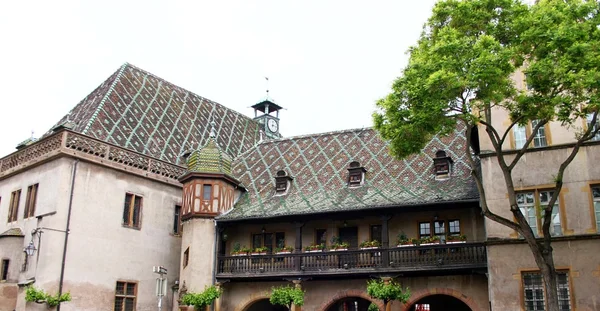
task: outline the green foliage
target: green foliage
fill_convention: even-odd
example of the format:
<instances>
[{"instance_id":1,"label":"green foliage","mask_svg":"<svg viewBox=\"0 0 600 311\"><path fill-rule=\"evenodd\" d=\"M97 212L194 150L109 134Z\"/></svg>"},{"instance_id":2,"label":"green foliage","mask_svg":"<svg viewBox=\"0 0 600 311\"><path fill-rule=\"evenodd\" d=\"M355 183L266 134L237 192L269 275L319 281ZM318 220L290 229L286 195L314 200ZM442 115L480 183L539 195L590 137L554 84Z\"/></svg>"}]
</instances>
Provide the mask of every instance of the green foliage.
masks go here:
<instances>
[{"instance_id":1,"label":"green foliage","mask_svg":"<svg viewBox=\"0 0 600 311\"><path fill-rule=\"evenodd\" d=\"M406 303L410 297L410 292L408 288L402 289L400 285L395 282L391 280L386 284L382 279L378 279L376 280L371 280L367 282L367 292L369 296L373 298L382 300L386 304L391 301L396 300L403 303Z\"/></svg>"},{"instance_id":2,"label":"green foliage","mask_svg":"<svg viewBox=\"0 0 600 311\"><path fill-rule=\"evenodd\" d=\"M44 303L44 302L50 307L56 307L59 303L71 301L71 296L69 292L63 294L59 296L58 294L54 296L47 293L41 289L38 289L33 286L28 286L26 290L25 296L25 300L29 302Z\"/></svg>"},{"instance_id":3,"label":"green foliage","mask_svg":"<svg viewBox=\"0 0 600 311\"><path fill-rule=\"evenodd\" d=\"M193 306L198 310L200 310L203 308L212 304L216 299L220 297L222 291L213 285L214 286L209 286L205 288L203 292L199 293L189 293L185 294L182 298L182 305Z\"/></svg>"},{"instance_id":4,"label":"green foliage","mask_svg":"<svg viewBox=\"0 0 600 311\"><path fill-rule=\"evenodd\" d=\"M272 290L270 300L271 305L282 305L291 308L292 303L297 306L302 306L304 303L304 292L299 288L292 287L288 285L289 286L273 287Z\"/></svg>"},{"instance_id":5,"label":"green foliage","mask_svg":"<svg viewBox=\"0 0 600 311\"><path fill-rule=\"evenodd\" d=\"M371 303L368 308L367 311L379 311L379 309L377 305L373 303Z\"/></svg>"}]
</instances>

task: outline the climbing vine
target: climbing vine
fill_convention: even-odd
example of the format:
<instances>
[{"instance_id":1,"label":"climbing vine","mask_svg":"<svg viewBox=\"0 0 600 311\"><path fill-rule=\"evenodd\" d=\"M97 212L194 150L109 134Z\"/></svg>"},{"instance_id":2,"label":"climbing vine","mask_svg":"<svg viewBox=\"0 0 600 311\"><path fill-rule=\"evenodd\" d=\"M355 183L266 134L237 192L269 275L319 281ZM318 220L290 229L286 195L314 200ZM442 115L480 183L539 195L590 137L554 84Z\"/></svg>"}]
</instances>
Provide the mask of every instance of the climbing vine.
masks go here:
<instances>
[{"instance_id":1,"label":"climbing vine","mask_svg":"<svg viewBox=\"0 0 600 311\"><path fill-rule=\"evenodd\" d=\"M200 310L205 307L211 305L216 299L220 297L222 291L213 285L212 286L206 287L204 291L200 293L186 293L182 298L181 302L183 305L194 306L195 310Z\"/></svg>"}]
</instances>

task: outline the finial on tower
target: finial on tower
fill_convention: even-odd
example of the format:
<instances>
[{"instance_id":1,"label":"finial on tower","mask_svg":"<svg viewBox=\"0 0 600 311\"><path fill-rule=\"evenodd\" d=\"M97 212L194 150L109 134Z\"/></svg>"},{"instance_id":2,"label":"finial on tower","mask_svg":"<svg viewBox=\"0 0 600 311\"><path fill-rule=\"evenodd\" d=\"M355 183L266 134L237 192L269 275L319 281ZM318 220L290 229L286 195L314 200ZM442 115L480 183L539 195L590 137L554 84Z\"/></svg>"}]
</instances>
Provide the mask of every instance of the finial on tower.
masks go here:
<instances>
[{"instance_id":1,"label":"finial on tower","mask_svg":"<svg viewBox=\"0 0 600 311\"><path fill-rule=\"evenodd\" d=\"M210 135L209 133L210 138L216 138L216 132L215 128L216 122L212 121L210 124L211 126Z\"/></svg>"}]
</instances>

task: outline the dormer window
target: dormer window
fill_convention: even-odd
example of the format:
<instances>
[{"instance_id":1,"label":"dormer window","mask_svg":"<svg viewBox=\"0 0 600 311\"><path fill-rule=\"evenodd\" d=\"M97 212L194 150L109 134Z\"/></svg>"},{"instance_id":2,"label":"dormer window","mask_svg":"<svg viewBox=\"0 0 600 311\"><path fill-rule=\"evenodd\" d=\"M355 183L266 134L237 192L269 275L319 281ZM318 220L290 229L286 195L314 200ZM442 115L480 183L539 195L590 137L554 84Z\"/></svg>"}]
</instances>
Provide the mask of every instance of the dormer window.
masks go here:
<instances>
[{"instance_id":1,"label":"dormer window","mask_svg":"<svg viewBox=\"0 0 600 311\"><path fill-rule=\"evenodd\" d=\"M360 163L356 161L354 161L350 163L348 170L349 173L348 178L348 186L351 187L356 187L360 186L364 183L364 179L366 171L366 169L360 165Z\"/></svg>"},{"instance_id":2,"label":"dormer window","mask_svg":"<svg viewBox=\"0 0 600 311\"><path fill-rule=\"evenodd\" d=\"M275 195L281 195L286 194L288 190L290 187L291 182L293 179L292 177L288 175L285 171L281 170L276 173L275 182Z\"/></svg>"},{"instance_id":3,"label":"dormer window","mask_svg":"<svg viewBox=\"0 0 600 311\"><path fill-rule=\"evenodd\" d=\"M433 159L434 163L435 177L436 180L444 180L449 178L451 174L453 160L447 156L445 151L439 150L436 154L435 158Z\"/></svg>"}]
</instances>

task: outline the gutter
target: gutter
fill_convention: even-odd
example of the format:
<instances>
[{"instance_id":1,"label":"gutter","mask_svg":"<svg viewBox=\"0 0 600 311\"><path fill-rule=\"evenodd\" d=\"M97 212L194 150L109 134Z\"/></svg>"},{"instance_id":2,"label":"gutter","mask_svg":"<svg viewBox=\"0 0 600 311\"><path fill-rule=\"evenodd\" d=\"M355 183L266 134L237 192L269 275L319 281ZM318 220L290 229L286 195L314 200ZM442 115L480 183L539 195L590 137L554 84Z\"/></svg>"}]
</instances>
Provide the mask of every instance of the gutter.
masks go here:
<instances>
[{"instance_id":1,"label":"gutter","mask_svg":"<svg viewBox=\"0 0 600 311\"><path fill-rule=\"evenodd\" d=\"M79 161L77 158L74 162L71 177L71 182L69 203L68 210L66 227L65 231L65 235L63 251L62 257L60 278L59 285L58 296L60 297L63 292L63 286L65 267L67 250L71 216L73 200L76 174ZM61 304L59 303L56 310L60 311Z\"/></svg>"}]
</instances>

